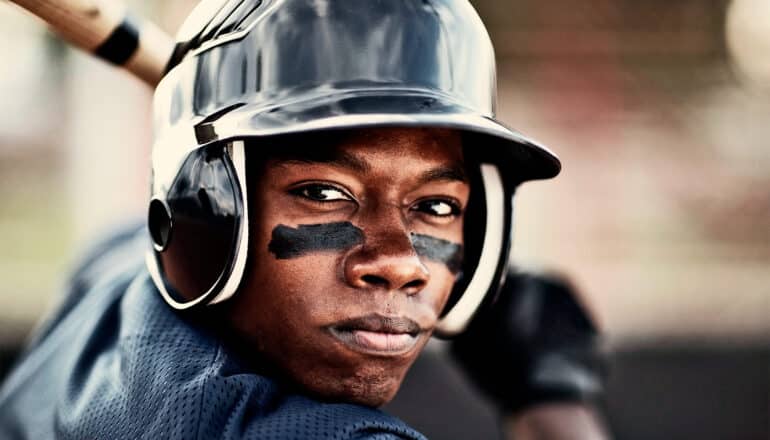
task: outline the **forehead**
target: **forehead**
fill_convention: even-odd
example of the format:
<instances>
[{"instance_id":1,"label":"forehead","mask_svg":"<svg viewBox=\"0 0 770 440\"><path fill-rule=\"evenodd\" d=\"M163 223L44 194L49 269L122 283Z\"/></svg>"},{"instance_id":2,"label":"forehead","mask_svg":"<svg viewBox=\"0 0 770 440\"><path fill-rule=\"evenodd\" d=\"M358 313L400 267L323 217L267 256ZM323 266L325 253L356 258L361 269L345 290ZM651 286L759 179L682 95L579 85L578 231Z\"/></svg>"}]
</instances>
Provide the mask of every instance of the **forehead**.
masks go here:
<instances>
[{"instance_id":1,"label":"forehead","mask_svg":"<svg viewBox=\"0 0 770 440\"><path fill-rule=\"evenodd\" d=\"M379 167L387 167L397 163L407 168L406 173L413 166L422 168L434 166L448 171L453 170L456 179L465 181L462 136L456 130L433 128L367 128L363 129L319 132L282 136L262 141L258 150L262 152L263 162L280 163L290 162L307 163L326 163L342 166L356 172L365 174L375 170Z\"/></svg>"}]
</instances>

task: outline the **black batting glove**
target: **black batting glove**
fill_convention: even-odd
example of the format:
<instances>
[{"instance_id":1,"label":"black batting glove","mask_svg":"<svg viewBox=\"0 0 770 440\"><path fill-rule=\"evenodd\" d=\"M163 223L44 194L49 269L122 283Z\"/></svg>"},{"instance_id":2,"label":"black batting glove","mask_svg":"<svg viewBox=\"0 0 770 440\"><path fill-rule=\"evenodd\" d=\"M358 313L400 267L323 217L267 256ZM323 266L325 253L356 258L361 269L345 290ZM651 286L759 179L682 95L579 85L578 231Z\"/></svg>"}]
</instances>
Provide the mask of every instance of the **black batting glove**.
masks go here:
<instances>
[{"instance_id":1,"label":"black batting glove","mask_svg":"<svg viewBox=\"0 0 770 440\"><path fill-rule=\"evenodd\" d=\"M451 345L451 352L476 384L505 410L515 412L537 404L561 402L587 402L595 399L603 393L606 375L606 360L599 348L599 333L587 313L577 301L574 291L566 282L555 277L520 273L509 273L496 301L478 312L466 330L455 338Z\"/></svg>"}]
</instances>

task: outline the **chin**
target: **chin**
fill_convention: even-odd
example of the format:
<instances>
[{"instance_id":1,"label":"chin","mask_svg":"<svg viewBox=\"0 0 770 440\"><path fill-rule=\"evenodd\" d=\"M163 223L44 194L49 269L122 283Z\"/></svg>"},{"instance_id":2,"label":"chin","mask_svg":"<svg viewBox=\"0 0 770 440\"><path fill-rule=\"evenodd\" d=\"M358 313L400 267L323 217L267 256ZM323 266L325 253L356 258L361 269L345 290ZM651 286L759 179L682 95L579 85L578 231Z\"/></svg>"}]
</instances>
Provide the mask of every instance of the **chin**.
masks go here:
<instances>
[{"instance_id":1,"label":"chin","mask_svg":"<svg viewBox=\"0 0 770 440\"><path fill-rule=\"evenodd\" d=\"M378 373L370 372L357 373L351 376L333 377L316 377L300 380L310 393L321 400L339 402L352 403L372 407L379 407L391 401L395 396L403 380L406 371L395 373L391 371L379 371Z\"/></svg>"},{"instance_id":2,"label":"chin","mask_svg":"<svg viewBox=\"0 0 770 440\"><path fill-rule=\"evenodd\" d=\"M372 407L378 407L386 404L394 398L401 384L400 380L394 383L374 383L370 382L361 384L346 394L346 401L357 404Z\"/></svg>"}]
</instances>

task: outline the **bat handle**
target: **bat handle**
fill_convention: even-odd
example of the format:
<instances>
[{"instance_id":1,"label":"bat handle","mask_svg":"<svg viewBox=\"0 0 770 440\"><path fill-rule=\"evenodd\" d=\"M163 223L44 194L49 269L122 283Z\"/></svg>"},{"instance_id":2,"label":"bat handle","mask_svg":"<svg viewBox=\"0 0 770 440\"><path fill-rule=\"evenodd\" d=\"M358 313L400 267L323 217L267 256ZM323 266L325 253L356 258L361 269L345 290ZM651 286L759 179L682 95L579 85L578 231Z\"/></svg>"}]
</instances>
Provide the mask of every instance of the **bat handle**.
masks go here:
<instances>
[{"instance_id":1,"label":"bat handle","mask_svg":"<svg viewBox=\"0 0 770 440\"><path fill-rule=\"evenodd\" d=\"M148 20L138 20L129 16L124 3L114 0L11 0L45 21L60 36L74 45L112 63L123 67L151 86L155 87L162 77L167 63L172 53L174 45L173 39Z\"/></svg>"}]
</instances>

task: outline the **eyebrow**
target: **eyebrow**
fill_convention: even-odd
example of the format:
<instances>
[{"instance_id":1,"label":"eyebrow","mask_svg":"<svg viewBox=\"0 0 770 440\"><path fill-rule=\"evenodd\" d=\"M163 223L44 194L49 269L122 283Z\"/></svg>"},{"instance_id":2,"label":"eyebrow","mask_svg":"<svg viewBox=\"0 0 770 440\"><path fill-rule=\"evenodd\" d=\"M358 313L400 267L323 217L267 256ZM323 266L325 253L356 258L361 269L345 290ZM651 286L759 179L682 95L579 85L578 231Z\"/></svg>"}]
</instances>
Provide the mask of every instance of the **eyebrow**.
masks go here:
<instances>
[{"instance_id":1,"label":"eyebrow","mask_svg":"<svg viewBox=\"0 0 770 440\"><path fill-rule=\"evenodd\" d=\"M320 163L334 165L342 167L358 173L367 173L371 171L371 167L368 163L349 153L345 152L335 152L332 154L319 154L318 152L307 157L293 157L285 159L281 162L288 163L311 164Z\"/></svg>"},{"instance_id":2,"label":"eyebrow","mask_svg":"<svg viewBox=\"0 0 770 440\"><path fill-rule=\"evenodd\" d=\"M468 182L468 178L465 172L461 167L442 166L437 168L431 169L423 173L418 180L421 183L426 183L438 181L453 181Z\"/></svg>"},{"instance_id":3,"label":"eyebrow","mask_svg":"<svg viewBox=\"0 0 770 440\"><path fill-rule=\"evenodd\" d=\"M298 158L294 157L282 160L283 163L312 164L320 163L339 166L350 170L357 173L369 173L372 167L366 162L348 153L342 152L328 157L324 157L318 156L310 158ZM430 169L421 174L417 179L420 184L424 184L439 181L458 181L467 183L468 179L464 169L457 167L445 166L441 166L436 168Z\"/></svg>"},{"instance_id":4,"label":"eyebrow","mask_svg":"<svg viewBox=\"0 0 770 440\"><path fill-rule=\"evenodd\" d=\"M325 164L342 167L357 173L365 174L370 172L372 168L369 163L348 152L340 151L331 151L324 149L315 149L314 151L304 150L301 155L297 154L286 155L279 161L288 164ZM435 168L427 170L418 177L418 182L422 184L439 181L458 181L467 183L468 179L467 175L462 167L450 166L439 166Z\"/></svg>"}]
</instances>

